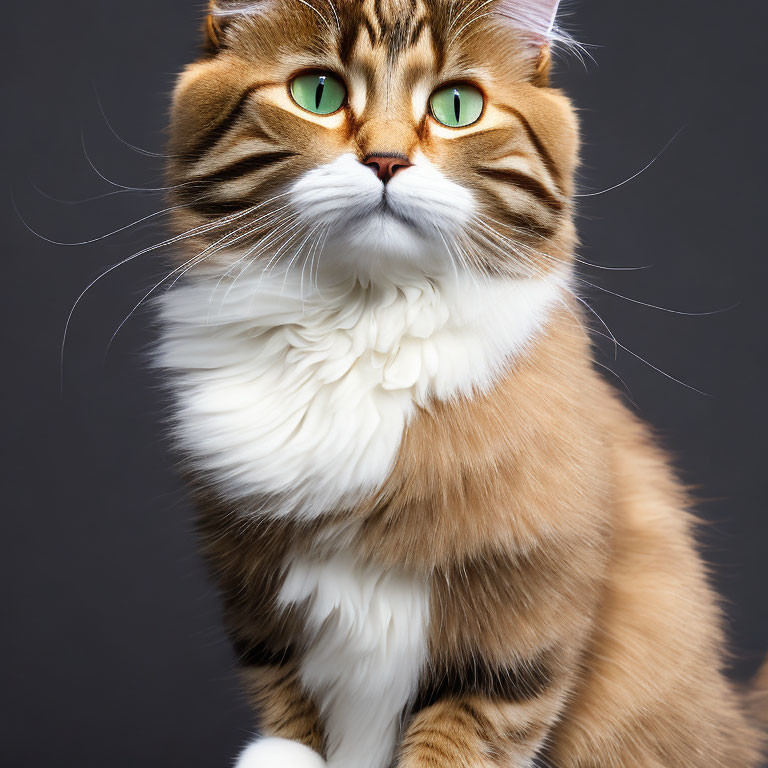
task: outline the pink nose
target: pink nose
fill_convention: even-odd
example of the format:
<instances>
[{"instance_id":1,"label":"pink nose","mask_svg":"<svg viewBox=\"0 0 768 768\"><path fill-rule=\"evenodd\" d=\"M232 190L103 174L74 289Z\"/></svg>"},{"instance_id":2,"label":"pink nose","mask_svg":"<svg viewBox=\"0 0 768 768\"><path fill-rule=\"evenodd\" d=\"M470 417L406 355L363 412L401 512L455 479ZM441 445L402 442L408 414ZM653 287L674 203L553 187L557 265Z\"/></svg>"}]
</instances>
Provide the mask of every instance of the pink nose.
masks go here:
<instances>
[{"instance_id":1,"label":"pink nose","mask_svg":"<svg viewBox=\"0 0 768 768\"><path fill-rule=\"evenodd\" d=\"M383 154L379 155L369 155L363 160L363 164L372 169L380 180L385 184L389 182L393 177L398 172L412 166L412 164L404 155L394 154Z\"/></svg>"}]
</instances>

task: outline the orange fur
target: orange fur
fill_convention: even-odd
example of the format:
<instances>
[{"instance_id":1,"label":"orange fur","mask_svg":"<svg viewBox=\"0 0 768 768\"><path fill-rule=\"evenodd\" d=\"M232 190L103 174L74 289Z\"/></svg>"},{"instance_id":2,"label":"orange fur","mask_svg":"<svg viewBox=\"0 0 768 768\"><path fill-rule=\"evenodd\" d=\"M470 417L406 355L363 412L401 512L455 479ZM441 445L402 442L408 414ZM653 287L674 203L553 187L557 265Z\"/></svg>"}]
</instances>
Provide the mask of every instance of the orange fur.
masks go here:
<instances>
[{"instance_id":1,"label":"orange fur","mask_svg":"<svg viewBox=\"0 0 768 768\"><path fill-rule=\"evenodd\" d=\"M295 657L303 643L301 616L276 609L284 552L353 551L363 560L425 578L431 586L429 664L417 702L405 715L396 764L399 768L526 766L537 753L559 768L757 768L763 739L745 698L725 676L722 618L696 548L691 506L664 453L592 367L590 345L580 308L574 304L557 311L534 346L485 394L434 402L419 411L407 427L395 466L381 489L365 502L311 524L243 522L202 477L190 478L199 493L205 549L224 592L228 626L244 661L246 681L267 733L297 740L324 752L323 725L316 706L295 679ZM174 194L179 231L213 220L219 212L264 199L307 170L341 153L422 152L451 178L472 190L500 236L522 248L516 260L478 239L475 269L482 274L551 274L570 262L575 243L572 196L578 149L577 121L566 97L547 86L550 48L532 49L517 32L481 18L454 41L442 33L449 3L435 0L413 3L428 29L393 60L385 45L371 43L402 15L394 0L377 17L371 3L339 2L341 41L306 8L284 0L262 16L207 23L211 56L189 68L179 82L173 111L171 182L188 185ZM489 101L486 118L457 138L412 115L411 92L419 73L436 71L436 82L463 68L485 73ZM324 65L378 82L362 115L349 106L330 128L299 114L284 85L310 54ZM241 178L221 179L245 141L272 157L269 164ZM497 165L512 156L526 163L527 195ZM751 699L754 711L765 712L766 672ZM219 236L205 232L194 239L206 245ZM210 262L228 266L226 250Z\"/></svg>"}]
</instances>

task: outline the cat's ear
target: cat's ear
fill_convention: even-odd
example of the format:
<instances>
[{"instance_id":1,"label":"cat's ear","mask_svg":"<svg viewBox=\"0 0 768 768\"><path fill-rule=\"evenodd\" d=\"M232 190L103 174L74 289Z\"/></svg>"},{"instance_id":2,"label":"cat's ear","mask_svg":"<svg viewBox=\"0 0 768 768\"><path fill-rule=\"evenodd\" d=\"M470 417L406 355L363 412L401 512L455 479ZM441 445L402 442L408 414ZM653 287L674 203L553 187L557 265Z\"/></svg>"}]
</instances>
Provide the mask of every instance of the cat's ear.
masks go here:
<instances>
[{"instance_id":1,"label":"cat's ear","mask_svg":"<svg viewBox=\"0 0 768 768\"><path fill-rule=\"evenodd\" d=\"M255 13L263 10L270 0L209 0L209 6L204 27L204 43L206 51L209 55L214 55L221 48L226 28L235 17L245 14Z\"/></svg>"},{"instance_id":2,"label":"cat's ear","mask_svg":"<svg viewBox=\"0 0 768 768\"><path fill-rule=\"evenodd\" d=\"M538 57L536 63L536 80L542 83L548 82L551 63L551 47L558 38L556 30L556 19L561 0L500 0L497 9L497 13L523 34L538 51Z\"/></svg>"},{"instance_id":3,"label":"cat's ear","mask_svg":"<svg viewBox=\"0 0 768 768\"><path fill-rule=\"evenodd\" d=\"M208 12L205 19L203 31L204 34L203 43L206 54L213 56L220 48L223 37L223 28L220 22L220 18L216 11L217 4L214 0L210 0Z\"/></svg>"},{"instance_id":4,"label":"cat's ear","mask_svg":"<svg viewBox=\"0 0 768 768\"><path fill-rule=\"evenodd\" d=\"M498 13L533 39L540 42L551 42L554 35L556 17L561 0L499 0Z\"/></svg>"}]
</instances>

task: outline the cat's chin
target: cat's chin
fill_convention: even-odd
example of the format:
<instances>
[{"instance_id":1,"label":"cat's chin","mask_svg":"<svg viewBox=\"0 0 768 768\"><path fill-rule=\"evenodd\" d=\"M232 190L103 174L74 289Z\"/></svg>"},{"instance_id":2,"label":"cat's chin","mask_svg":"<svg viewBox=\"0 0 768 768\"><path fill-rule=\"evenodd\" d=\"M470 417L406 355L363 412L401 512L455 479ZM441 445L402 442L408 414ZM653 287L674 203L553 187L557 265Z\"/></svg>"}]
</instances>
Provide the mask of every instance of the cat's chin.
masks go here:
<instances>
[{"instance_id":1,"label":"cat's chin","mask_svg":"<svg viewBox=\"0 0 768 768\"><path fill-rule=\"evenodd\" d=\"M376 271L406 265L432 273L446 264L450 264L450 257L438 233L425 231L416 225L388 211L375 213L350 223L329 240L329 249L339 261L345 263L355 271L364 273L370 269Z\"/></svg>"},{"instance_id":2,"label":"cat's chin","mask_svg":"<svg viewBox=\"0 0 768 768\"><path fill-rule=\"evenodd\" d=\"M322 254L322 262L330 261L344 272L362 277L379 275L386 278L388 270L400 271L404 266L411 272L433 275L446 269L454 269L449 245L471 220L476 205L471 192L448 178L423 155L416 153L411 166L396 175L385 185L353 153L347 153L302 175L289 190L292 204L306 226L329 231L329 237Z\"/></svg>"}]
</instances>

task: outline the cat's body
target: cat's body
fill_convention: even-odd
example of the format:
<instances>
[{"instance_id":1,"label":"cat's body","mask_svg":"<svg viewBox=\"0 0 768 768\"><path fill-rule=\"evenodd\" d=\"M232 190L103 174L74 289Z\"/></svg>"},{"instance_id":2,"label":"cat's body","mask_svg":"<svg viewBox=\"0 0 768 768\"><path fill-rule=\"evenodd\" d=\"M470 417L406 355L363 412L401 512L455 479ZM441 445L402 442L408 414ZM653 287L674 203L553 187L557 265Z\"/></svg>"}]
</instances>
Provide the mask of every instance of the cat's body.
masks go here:
<instances>
[{"instance_id":1,"label":"cat's body","mask_svg":"<svg viewBox=\"0 0 768 768\"><path fill-rule=\"evenodd\" d=\"M265 736L241 756L241 768L340 768L533 766L541 758L558 768L758 768L761 737L743 696L723 675L724 643L717 603L696 550L685 494L645 430L595 372L579 303L571 295L573 236L570 199L577 147L576 124L566 98L546 87L547 49L542 47L556 3L274 1L210 17L211 56L183 75L175 105L172 180L180 186L178 219L195 247L179 268L190 272L163 300L160 364L171 372L177 408L176 431L200 505L204 547L224 594L226 617ZM427 101L442 82L476 81L484 94L483 114L467 126L444 127L428 115ZM291 100L286 84L315 68L346 78L344 107L317 115ZM383 173L393 156L401 166Z\"/></svg>"}]
</instances>

